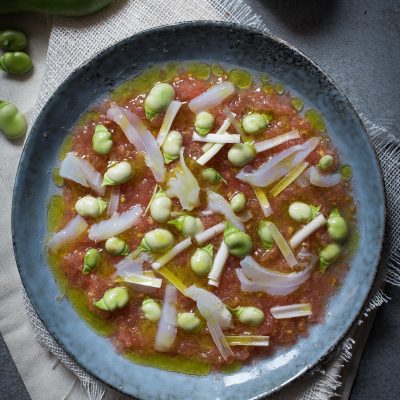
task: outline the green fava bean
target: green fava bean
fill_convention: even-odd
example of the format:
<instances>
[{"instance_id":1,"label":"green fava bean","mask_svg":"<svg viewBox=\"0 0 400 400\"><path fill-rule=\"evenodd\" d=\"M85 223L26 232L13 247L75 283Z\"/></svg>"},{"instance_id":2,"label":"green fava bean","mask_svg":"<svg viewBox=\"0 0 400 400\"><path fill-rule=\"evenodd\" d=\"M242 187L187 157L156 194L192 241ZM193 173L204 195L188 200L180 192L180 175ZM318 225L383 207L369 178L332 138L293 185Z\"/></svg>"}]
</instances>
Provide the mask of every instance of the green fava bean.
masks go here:
<instances>
[{"instance_id":1,"label":"green fava bean","mask_svg":"<svg viewBox=\"0 0 400 400\"><path fill-rule=\"evenodd\" d=\"M341 250L340 246L335 243L331 243L322 249L319 254L320 258L320 270L321 272L325 272L325 271L329 265L336 261L339 256L341 252Z\"/></svg>"},{"instance_id":2,"label":"green fava bean","mask_svg":"<svg viewBox=\"0 0 400 400\"><path fill-rule=\"evenodd\" d=\"M263 311L256 307L250 306L247 307L239 307L233 310L234 315L238 318L240 322L246 325L253 327L258 327L264 322L265 318Z\"/></svg>"},{"instance_id":3,"label":"green fava bean","mask_svg":"<svg viewBox=\"0 0 400 400\"><path fill-rule=\"evenodd\" d=\"M159 191L155 196L151 203L150 208L150 214L154 220L160 223L166 222L170 218L171 214L172 202L170 198L166 195L164 191Z\"/></svg>"},{"instance_id":4,"label":"green fava bean","mask_svg":"<svg viewBox=\"0 0 400 400\"><path fill-rule=\"evenodd\" d=\"M122 240L116 237L112 237L108 239L107 239L105 243L105 248L107 252L113 255L118 256L124 256L129 254L129 248L125 241Z\"/></svg>"},{"instance_id":5,"label":"green fava bean","mask_svg":"<svg viewBox=\"0 0 400 400\"><path fill-rule=\"evenodd\" d=\"M248 134L256 134L268 127L270 117L264 114L254 113L252 113L247 115L243 118L242 125L244 132Z\"/></svg>"},{"instance_id":6,"label":"green fava bean","mask_svg":"<svg viewBox=\"0 0 400 400\"><path fill-rule=\"evenodd\" d=\"M251 143L248 142L244 143L239 143L232 146L228 153L228 158L232 165L236 167L243 167L254 159L256 152L254 145Z\"/></svg>"},{"instance_id":7,"label":"green fava bean","mask_svg":"<svg viewBox=\"0 0 400 400\"><path fill-rule=\"evenodd\" d=\"M196 249L194 253L191 258L190 263L191 268L194 273L199 276L203 276L207 275L210 271L212 267L213 261L213 245L210 244L204 247Z\"/></svg>"},{"instance_id":8,"label":"green fava bean","mask_svg":"<svg viewBox=\"0 0 400 400\"><path fill-rule=\"evenodd\" d=\"M146 117L151 120L157 115L165 111L168 107L170 103L174 100L175 96L175 91L172 85L165 83L157 83L151 90L145 100L144 105Z\"/></svg>"},{"instance_id":9,"label":"green fava bean","mask_svg":"<svg viewBox=\"0 0 400 400\"><path fill-rule=\"evenodd\" d=\"M102 310L109 311L115 311L116 309L120 309L126 306L129 300L129 296L127 288L123 287L115 287L106 291L101 299L92 303L97 307Z\"/></svg>"},{"instance_id":10,"label":"green fava bean","mask_svg":"<svg viewBox=\"0 0 400 400\"><path fill-rule=\"evenodd\" d=\"M172 131L168 133L168 134L162 146L163 155L165 163L168 164L173 161L179 158L181 149L183 144L183 139L181 133L177 131Z\"/></svg>"},{"instance_id":11,"label":"green fava bean","mask_svg":"<svg viewBox=\"0 0 400 400\"><path fill-rule=\"evenodd\" d=\"M146 233L140 244L133 254L136 255L142 252L148 252L161 253L166 251L173 246L174 242L174 238L172 234L167 229L157 228L153 230Z\"/></svg>"},{"instance_id":12,"label":"green fava bean","mask_svg":"<svg viewBox=\"0 0 400 400\"><path fill-rule=\"evenodd\" d=\"M22 32L14 30L5 30L0 32L0 48L7 51L16 51L23 50L27 45L27 39L26 35Z\"/></svg>"},{"instance_id":13,"label":"green fava bean","mask_svg":"<svg viewBox=\"0 0 400 400\"><path fill-rule=\"evenodd\" d=\"M338 209L333 209L330 214L327 221L328 231L329 236L333 240L339 241L343 241L348 235L348 226L346 221L340 214Z\"/></svg>"},{"instance_id":14,"label":"green fava bean","mask_svg":"<svg viewBox=\"0 0 400 400\"><path fill-rule=\"evenodd\" d=\"M230 253L231 254L238 257L243 257L251 253L253 246L252 240L250 236L246 233L237 228L229 221L225 229L224 234L224 241L228 248Z\"/></svg>"},{"instance_id":15,"label":"green fava bean","mask_svg":"<svg viewBox=\"0 0 400 400\"><path fill-rule=\"evenodd\" d=\"M271 232L268 227L271 223L270 221L261 221L259 225L258 234L262 242L264 248L268 250L271 249L274 243L274 240L272 235Z\"/></svg>"},{"instance_id":16,"label":"green fava bean","mask_svg":"<svg viewBox=\"0 0 400 400\"><path fill-rule=\"evenodd\" d=\"M240 192L235 194L234 194L230 200L230 204L232 208L235 213L239 213L239 212L243 211L246 205L246 198L244 194L245 193Z\"/></svg>"},{"instance_id":17,"label":"green fava bean","mask_svg":"<svg viewBox=\"0 0 400 400\"><path fill-rule=\"evenodd\" d=\"M201 172L203 178L207 181L211 183L223 182L226 183L225 179L213 168L210 167L203 170L202 173Z\"/></svg>"},{"instance_id":18,"label":"green fava bean","mask_svg":"<svg viewBox=\"0 0 400 400\"><path fill-rule=\"evenodd\" d=\"M97 266L100 261L100 254L98 250L94 248L91 248L86 251L84 258L82 273L87 274L91 271Z\"/></svg>"},{"instance_id":19,"label":"green fava bean","mask_svg":"<svg viewBox=\"0 0 400 400\"><path fill-rule=\"evenodd\" d=\"M289 207L288 211L291 218L299 222L308 222L312 219L312 215L313 215L311 207L307 204L300 202L293 202Z\"/></svg>"},{"instance_id":20,"label":"green fava bean","mask_svg":"<svg viewBox=\"0 0 400 400\"><path fill-rule=\"evenodd\" d=\"M197 330L201 325L201 320L197 317L195 313L189 312L185 312L183 313L179 313L178 317L177 318L177 326L181 329L188 332L192 332Z\"/></svg>"},{"instance_id":21,"label":"green fava bean","mask_svg":"<svg viewBox=\"0 0 400 400\"><path fill-rule=\"evenodd\" d=\"M133 175L133 171L131 165L126 161L122 161L113 166L108 169L104 175L102 186L111 186L121 184L127 182Z\"/></svg>"},{"instance_id":22,"label":"green fava bean","mask_svg":"<svg viewBox=\"0 0 400 400\"><path fill-rule=\"evenodd\" d=\"M147 298L142 302L141 309L146 319L147 319L153 322L157 322L160 319L162 311L161 305L155 300L150 298Z\"/></svg>"},{"instance_id":23,"label":"green fava bean","mask_svg":"<svg viewBox=\"0 0 400 400\"><path fill-rule=\"evenodd\" d=\"M181 216L176 219L168 222L168 224L174 225L178 230L180 232L186 237L192 237L203 230L203 225L200 219L192 216Z\"/></svg>"},{"instance_id":24,"label":"green fava bean","mask_svg":"<svg viewBox=\"0 0 400 400\"><path fill-rule=\"evenodd\" d=\"M31 70L32 66L32 61L29 55L23 52L6 52L0 58L0 70L13 74L24 74Z\"/></svg>"},{"instance_id":25,"label":"green fava bean","mask_svg":"<svg viewBox=\"0 0 400 400\"><path fill-rule=\"evenodd\" d=\"M196 117L194 125L196 131L199 135L204 136L208 134L214 126L215 119L213 115L209 112L203 111L196 115Z\"/></svg>"},{"instance_id":26,"label":"green fava bean","mask_svg":"<svg viewBox=\"0 0 400 400\"><path fill-rule=\"evenodd\" d=\"M92 147L95 152L102 155L108 154L111 150L113 146L112 135L104 125L98 124L95 129L92 139Z\"/></svg>"},{"instance_id":27,"label":"green fava bean","mask_svg":"<svg viewBox=\"0 0 400 400\"><path fill-rule=\"evenodd\" d=\"M318 168L324 171L328 170L332 167L334 159L333 160L333 156L328 154L329 155L324 155L319 161L317 165Z\"/></svg>"},{"instance_id":28,"label":"green fava bean","mask_svg":"<svg viewBox=\"0 0 400 400\"><path fill-rule=\"evenodd\" d=\"M107 203L101 199L93 197L90 194L79 199L75 204L75 209L78 214L84 217L90 217L95 218L101 216L107 207Z\"/></svg>"},{"instance_id":29,"label":"green fava bean","mask_svg":"<svg viewBox=\"0 0 400 400\"><path fill-rule=\"evenodd\" d=\"M25 135L27 128L27 122L23 114L13 104L0 100L0 131L5 135L7 139L13 140L18 139Z\"/></svg>"}]
</instances>

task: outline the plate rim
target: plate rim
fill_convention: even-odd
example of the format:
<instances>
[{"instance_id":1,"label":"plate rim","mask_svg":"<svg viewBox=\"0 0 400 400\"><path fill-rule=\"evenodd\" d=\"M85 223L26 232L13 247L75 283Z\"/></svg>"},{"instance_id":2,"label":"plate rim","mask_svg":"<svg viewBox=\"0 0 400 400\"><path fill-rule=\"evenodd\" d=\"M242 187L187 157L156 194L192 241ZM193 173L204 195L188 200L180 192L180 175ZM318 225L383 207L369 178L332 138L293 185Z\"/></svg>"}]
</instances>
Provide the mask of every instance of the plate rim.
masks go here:
<instances>
[{"instance_id":1,"label":"plate rim","mask_svg":"<svg viewBox=\"0 0 400 400\"><path fill-rule=\"evenodd\" d=\"M67 77L61 82L50 96L39 112L30 130L22 150L15 178L12 197L11 216L11 230L14 256L24 290L38 317L52 337L68 356L84 371L106 385L111 387L121 393L132 396L133 395L111 383L107 382L95 372L83 366L77 358L62 346L56 334L51 332L41 317L39 308L32 301L24 281L20 273L22 264L16 239L17 211L16 199L18 190L22 190L19 185L22 164L27 156L27 149L36 139L30 133L34 131L43 113L52 101L57 93L67 86L77 72L87 68L89 64L96 61L115 49L135 39L151 34L155 34L160 31L167 31L176 28L218 26L224 29L232 29L262 36L279 44L298 54L316 69L337 91L345 103L346 108L350 109L362 128L363 133L374 156L379 174L379 186L384 200L381 211L383 211L382 229L379 233L379 246L377 246L378 256L374 263L371 283L361 306L353 319L347 323L347 327L325 354L303 368L296 374L273 388L256 395L250 399L258 399L276 392L298 379L328 357L335 348L342 342L361 315L377 283L381 265L384 258L383 251L383 245L385 238L385 230L387 219L387 196L383 173L376 150L364 124L351 102L327 72L302 51L285 40L265 30L233 22L202 20L195 20L191 21L184 21L173 24L168 24L146 29L120 40L98 52L69 73Z\"/></svg>"}]
</instances>

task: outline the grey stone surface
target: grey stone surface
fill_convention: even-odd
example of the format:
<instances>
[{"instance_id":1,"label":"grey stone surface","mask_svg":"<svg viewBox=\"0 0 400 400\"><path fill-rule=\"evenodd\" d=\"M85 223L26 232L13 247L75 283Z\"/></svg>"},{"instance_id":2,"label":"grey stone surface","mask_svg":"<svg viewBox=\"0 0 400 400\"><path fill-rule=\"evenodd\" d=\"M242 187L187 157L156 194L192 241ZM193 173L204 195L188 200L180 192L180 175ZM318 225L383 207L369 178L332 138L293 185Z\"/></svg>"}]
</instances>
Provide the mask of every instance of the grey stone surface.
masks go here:
<instances>
[{"instance_id":1,"label":"grey stone surface","mask_svg":"<svg viewBox=\"0 0 400 400\"><path fill-rule=\"evenodd\" d=\"M374 121L389 127L397 127L400 122L400 80L397 75L400 62L400 0L394 0L246 0L265 20L271 32L294 45L313 59L332 77L357 109ZM400 367L400 348L397 341L400 336L400 289L390 288L386 291L394 299L379 310L361 362L359 370L351 396L351 400L361 400L400 399L400 382L398 378ZM12 399L23 400L29 398L9 355L7 348L1 338L0 343L0 400Z\"/></svg>"}]
</instances>

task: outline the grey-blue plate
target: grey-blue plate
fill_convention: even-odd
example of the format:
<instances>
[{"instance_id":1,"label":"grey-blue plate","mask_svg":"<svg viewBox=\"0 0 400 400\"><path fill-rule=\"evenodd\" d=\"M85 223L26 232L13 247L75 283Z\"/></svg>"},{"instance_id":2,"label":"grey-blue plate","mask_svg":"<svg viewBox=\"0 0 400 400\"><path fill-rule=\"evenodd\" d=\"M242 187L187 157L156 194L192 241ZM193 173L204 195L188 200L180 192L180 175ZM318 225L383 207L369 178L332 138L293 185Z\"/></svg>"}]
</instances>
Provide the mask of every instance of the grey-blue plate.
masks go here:
<instances>
[{"instance_id":1,"label":"grey-blue plate","mask_svg":"<svg viewBox=\"0 0 400 400\"><path fill-rule=\"evenodd\" d=\"M375 278L380 257L385 221L385 195L380 168L364 127L349 102L327 75L308 58L286 43L265 33L233 24L202 22L192 22L173 26L162 27L138 34L107 49L73 72L57 90L42 110L29 136L21 158L14 191L12 215L13 240L16 260L25 289L41 319L59 344L87 371L108 384L128 394L145 399L250 399L269 394L296 378L328 354L349 329L361 310ZM153 65L172 60L196 60L220 62L267 73L296 91L303 98L323 113L331 138L339 150L343 161L351 164L353 171L353 188L357 206L357 216L360 235L359 249L352 260L351 268L337 294L332 297L328 305L325 323L311 327L308 337L300 339L295 346L281 348L270 358L260 360L236 373L229 375L192 376L134 364L117 354L109 340L99 336L87 326L67 301L55 301L60 291L46 262L46 253L43 240L46 234L46 219L48 200L53 188L51 172L56 163L59 147L78 119L89 107L105 98L111 89Z\"/></svg>"}]
</instances>

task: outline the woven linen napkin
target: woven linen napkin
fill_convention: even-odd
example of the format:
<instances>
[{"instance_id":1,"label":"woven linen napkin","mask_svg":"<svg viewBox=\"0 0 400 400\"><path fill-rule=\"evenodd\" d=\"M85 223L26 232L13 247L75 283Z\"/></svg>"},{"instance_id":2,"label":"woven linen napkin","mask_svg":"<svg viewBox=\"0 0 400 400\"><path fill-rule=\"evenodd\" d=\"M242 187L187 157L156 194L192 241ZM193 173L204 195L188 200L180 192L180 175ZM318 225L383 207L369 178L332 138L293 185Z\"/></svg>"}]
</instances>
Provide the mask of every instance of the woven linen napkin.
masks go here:
<instances>
[{"instance_id":1,"label":"woven linen napkin","mask_svg":"<svg viewBox=\"0 0 400 400\"><path fill-rule=\"evenodd\" d=\"M35 119L43 106L60 83L76 68L98 52L120 40L145 29L157 26L191 20L209 20L232 21L268 31L262 20L242 0L169 0L163 1L153 0L131 1L118 1L111 6L97 14L82 18L54 18L50 39L45 73L39 97L33 118ZM372 310L388 300L377 284L362 317L356 326L325 362L312 370L286 388L270 397L274 400L281 400L302 399L300 400L327 399L342 392L342 376L346 368L346 362L352 359L352 350L357 344L358 337L363 335L360 330L364 328L364 320ZM384 171L388 197L388 231L385 250L389 260L390 272L386 278L392 283L399 283L395 251L400 242L400 233L396 223L400 216L395 207L400 191L400 168L399 156L400 148L394 137L389 134L387 129L368 122L367 127L376 147ZM24 297L26 308L39 342L54 355L64 366L70 370L86 389L88 398L92 400L111 399L128 399L92 377L78 366L57 344L44 327L26 296ZM65 392L64 399L70 394Z\"/></svg>"}]
</instances>

